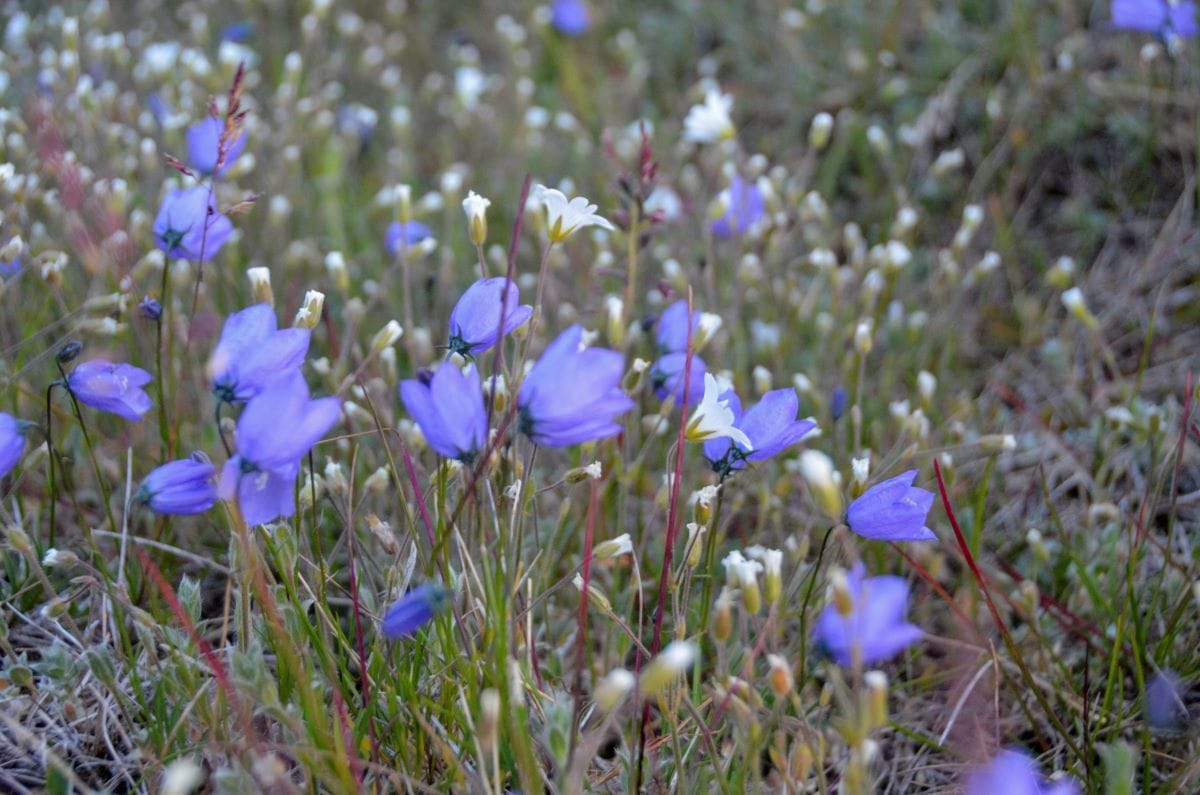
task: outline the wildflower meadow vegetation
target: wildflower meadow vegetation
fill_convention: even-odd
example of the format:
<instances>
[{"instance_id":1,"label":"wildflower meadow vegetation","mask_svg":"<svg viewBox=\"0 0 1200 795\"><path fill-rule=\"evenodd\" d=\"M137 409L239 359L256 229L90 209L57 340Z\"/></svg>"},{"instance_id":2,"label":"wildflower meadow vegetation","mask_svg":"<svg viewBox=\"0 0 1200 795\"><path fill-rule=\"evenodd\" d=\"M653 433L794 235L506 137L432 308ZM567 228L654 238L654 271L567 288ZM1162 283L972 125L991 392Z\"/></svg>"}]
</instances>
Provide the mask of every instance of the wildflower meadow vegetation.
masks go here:
<instances>
[{"instance_id":1,"label":"wildflower meadow vegetation","mask_svg":"<svg viewBox=\"0 0 1200 795\"><path fill-rule=\"evenodd\" d=\"M1194 406L1200 345L1200 62L1191 0L679 2L341 0L0 3L0 792L481 792L1198 793L1200 785L1200 428Z\"/></svg>"}]
</instances>

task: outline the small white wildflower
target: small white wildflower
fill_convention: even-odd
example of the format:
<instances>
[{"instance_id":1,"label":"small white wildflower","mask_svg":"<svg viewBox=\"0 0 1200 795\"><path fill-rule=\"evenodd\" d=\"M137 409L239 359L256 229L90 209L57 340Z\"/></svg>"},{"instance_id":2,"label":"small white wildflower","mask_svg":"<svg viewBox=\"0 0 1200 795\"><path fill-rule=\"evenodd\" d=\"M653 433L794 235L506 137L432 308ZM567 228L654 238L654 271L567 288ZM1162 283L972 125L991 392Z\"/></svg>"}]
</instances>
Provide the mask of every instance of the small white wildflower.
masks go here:
<instances>
[{"instance_id":1,"label":"small white wildflower","mask_svg":"<svg viewBox=\"0 0 1200 795\"><path fill-rule=\"evenodd\" d=\"M735 415L728 405L728 399L720 400L721 389L715 377L710 373L705 373L705 390L700 404L693 413L686 426L686 437L689 441L698 442L721 437L728 437L749 450L754 449L751 440L741 429L734 427Z\"/></svg>"},{"instance_id":2,"label":"small white wildflower","mask_svg":"<svg viewBox=\"0 0 1200 795\"><path fill-rule=\"evenodd\" d=\"M711 143L732 139L736 133L730 114L732 106L732 97L714 89L707 92L704 103L691 107L684 121L683 140L701 143Z\"/></svg>"},{"instance_id":3,"label":"small white wildflower","mask_svg":"<svg viewBox=\"0 0 1200 795\"><path fill-rule=\"evenodd\" d=\"M595 213L597 206L589 203L585 197L575 197L569 200L561 191L547 188L543 185L536 185L533 193L545 206L548 233L552 242L556 243L564 240L577 229L592 226L596 226L613 232L616 228L607 220Z\"/></svg>"}]
</instances>

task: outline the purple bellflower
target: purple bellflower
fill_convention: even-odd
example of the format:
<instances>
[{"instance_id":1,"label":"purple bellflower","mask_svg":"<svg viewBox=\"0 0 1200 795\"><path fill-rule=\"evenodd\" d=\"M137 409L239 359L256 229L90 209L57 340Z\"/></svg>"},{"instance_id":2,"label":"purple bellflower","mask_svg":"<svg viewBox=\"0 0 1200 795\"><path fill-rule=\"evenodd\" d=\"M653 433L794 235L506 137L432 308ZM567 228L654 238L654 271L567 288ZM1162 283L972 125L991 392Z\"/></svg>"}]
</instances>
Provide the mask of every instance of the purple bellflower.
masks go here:
<instances>
[{"instance_id":1,"label":"purple bellflower","mask_svg":"<svg viewBox=\"0 0 1200 795\"><path fill-rule=\"evenodd\" d=\"M221 137L225 130L225 124L222 120L210 116L190 126L186 132L186 141L189 163L199 172L206 175L213 174L217 164ZM246 147L246 137L244 132L239 131L236 137L227 144L227 151L220 169L216 171L216 176L221 176Z\"/></svg>"},{"instance_id":2,"label":"purple bellflower","mask_svg":"<svg viewBox=\"0 0 1200 795\"><path fill-rule=\"evenodd\" d=\"M965 795L1076 795L1080 792L1078 783L1074 778L1068 777L1052 782L1043 782L1033 759L1018 751L1004 749L986 765L975 769L966 780Z\"/></svg>"},{"instance_id":3,"label":"purple bellflower","mask_svg":"<svg viewBox=\"0 0 1200 795\"><path fill-rule=\"evenodd\" d=\"M1113 27L1120 29L1141 31L1157 35L1165 39L1173 35L1184 39L1194 37L1197 33L1197 4L1191 0L1172 2L1168 0L1113 0L1111 5L1112 23Z\"/></svg>"},{"instance_id":4,"label":"purple bellflower","mask_svg":"<svg viewBox=\"0 0 1200 795\"><path fill-rule=\"evenodd\" d=\"M431 375L401 382L399 389L401 400L419 426L430 447L441 456L470 464L487 441L487 417L479 375L472 365L465 374L452 364L446 362Z\"/></svg>"},{"instance_id":5,"label":"purple bellflower","mask_svg":"<svg viewBox=\"0 0 1200 795\"><path fill-rule=\"evenodd\" d=\"M932 492L911 486L917 475L917 470L910 470L902 474L876 484L851 503L847 512L847 523L854 532L866 538L887 541L928 541L938 539L933 531L924 524L935 497Z\"/></svg>"},{"instance_id":6,"label":"purple bellflower","mask_svg":"<svg viewBox=\"0 0 1200 795\"><path fill-rule=\"evenodd\" d=\"M33 425L0 411L0 479L14 468L19 461L24 451L25 443L24 433Z\"/></svg>"},{"instance_id":7,"label":"purple bellflower","mask_svg":"<svg viewBox=\"0 0 1200 795\"><path fill-rule=\"evenodd\" d=\"M134 496L134 500L148 507L157 514L188 515L202 513L211 508L217 500L217 492L215 482L215 468L203 453L194 453L191 457L169 462L155 469L145 477Z\"/></svg>"},{"instance_id":8,"label":"purple bellflower","mask_svg":"<svg viewBox=\"0 0 1200 795\"><path fill-rule=\"evenodd\" d=\"M727 437L719 437L704 442L704 454L715 472L724 477L733 471L745 467L745 461L758 461L768 459L798 442L817 427L812 420L796 420L799 402L795 391L792 387L768 391L757 404L743 413L736 393L731 389L721 395L721 399L729 399L728 405L735 415L734 427L743 431L752 443L752 450L747 450Z\"/></svg>"},{"instance_id":9,"label":"purple bellflower","mask_svg":"<svg viewBox=\"0 0 1200 795\"><path fill-rule=\"evenodd\" d=\"M842 614L834 602L829 603L817 619L814 635L817 644L841 666L851 666L859 654L858 662L867 665L887 661L923 637L921 629L905 621L909 592L908 582L897 576L887 575L867 578L860 562L846 576L850 604L848 613Z\"/></svg>"},{"instance_id":10,"label":"purple bellflower","mask_svg":"<svg viewBox=\"0 0 1200 795\"><path fill-rule=\"evenodd\" d=\"M755 222L765 215L765 203L763 195L757 186L752 182L748 182L736 175L732 178L728 192L728 207L724 215L711 222L711 231L717 238L728 238L745 234Z\"/></svg>"},{"instance_id":11,"label":"purple bellflower","mask_svg":"<svg viewBox=\"0 0 1200 795\"><path fill-rule=\"evenodd\" d=\"M617 351L582 347L583 329L576 323L561 333L545 350L522 383L518 396L520 430L540 446L559 447L605 438L619 433L623 428L615 419L633 407L634 403L620 388L625 358Z\"/></svg>"},{"instance_id":12,"label":"purple bellflower","mask_svg":"<svg viewBox=\"0 0 1200 795\"><path fill-rule=\"evenodd\" d=\"M674 353L685 352L688 344L688 316L686 300L678 300L665 309L658 319L656 331L656 341L659 351L663 353ZM698 310L694 310L691 319L691 333L694 338L700 328L702 313Z\"/></svg>"},{"instance_id":13,"label":"purple bellflower","mask_svg":"<svg viewBox=\"0 0 1200 795\"><path fill-rule=\"evenodd\" d=\"M7 261L0 261L0 277L9 277L14 276L20 272L22 268L22 258L18 255Z\"/></svg>"},{"instance_id":14,"label":"purple bellflower","mask_svg":"<svg viewBox=\"0 0 1200 795\"><path fill-rule=\"evenodd\" d=\"M147 320L157 321L161 319L163 312L163 306L159 301L147 295L139 303L138 307L140 315Z\"/></svg>"},{"instance_id":15,"label":"purple bellflower","mask_svg":"<svg viewBox=\"0 0 1200 795\"><path fill-rule=\"evenodd\" d=\"M237 499L246 522L253 526L292 515L295 509L294 486L302 458L339 419L342 404L336 396L312 400L302 374L296 369L272 383L246 404L237 424L237 453L224 464L218 487L218 495L225 500Z\"/></svg>"},{"instance_id":16,"label":"purple bellflower","mask_svg":"<svg viewBox=\"0 0 1200 795\"><path fill-rule=\"evenodd\" d=\"M222 30L219 37L221 41L228 41L240 43L250 40L253 36L254 32L253 24L249 22L236 22L228 25Z\"/></svg>"},{"instance_id":17,"label":"purple bellflower","mask_svg":"<svg viewBox=\"0 0 1200 795\"><path fill-rule=\"evenodd\" d=\"M1177 675L1168 670L1163 670L1156 673L1145 686L1145 713L1146 721L1152 730L1167 733L1175 733L1185 731L1190 721L1190 714L1183 697L1186 691ZM0 475L4 472L0 461Z\"/></svg>"},{"instance_id":18,"label":"purple bellflower","mask_svg":"<svg viewBox=\"0 0 1200 795\"><path fill-rule=\"evenodd\" d=\"M266 304L258 304L231 314L227 319L209 365L215 395L224 402L245 401L260 393L267 386L289 372L300 367L307 353L312 331L299 328L278 329L274 309Z\"/></svg>"},{"instance_id":19,"label":"purple bellflower","mask_svg":"<svg viewBox=\"0 0 1200 795\"><path fill-rule=\"evenodd\" d=\"M389 607L381 620L381 629L384 636L393 639L403 638L413 634L430 621L449 604L450 593L445 587L432 583L423 583L410 590Z\"/></svg>"},{"instance_id":20,"label":"purple bellflower","mask_svg":"<svg viewBox=\"0 0 1200 795\"><path fill-rule=\"evenodd\" d=\"M78 401L92 407L118 415L131 421L140 421L142 417L154 404L142 387L151 382L153 376L145 370L123 363L116 364L98 359L79 364L66 378L66 386Z\"/></svg>"},{"instance_id":21,"label":"purple bellflower","mask_svg":"<svg viewBox=\"0 0 1200 795\"><path fill-rule=\"evenodd\" d=\"M591 14L586 4L581 0L554 0L551 4L551 25L564 36L573 37L583 36L591 27Z\"/></svg>"},{"instance_id":22,"label":"purple bellflower","mask_svg":"<svg viewBox=\"0 0 1200 795\"><path fill-rule=\"evenodd\" d=\"M195 186L190 188L170 190L164 199L153 226L153 232L156 243L169 257L191 260L207 260L215 256L233 232L233 225L229 218L219 212L209 187Z\"/></svg>"},{"instance_id":23,"label":"purple bellflower","mask_svg":"<svg viewBox=\"0 0 1200 795\"><path fill-rule=\"evenodd\" d=\"M476 281L462 295L451 312L449 323L449 349L451 353L473 356L485 352L497 342L499 331L501 336L507 335L525 323L533 313L530 305L518 305L519 293L517 286L505 277L494 277ZM502 309L504 314L504 328L500 330L500 317Z\"/></svg>"},{"instance_id":24,"label":"purple bellflower","mask_svg":"<svg viewBox=\"0 0 1200 795\"><path fill-rule=\"evenodd\" d=\"M413 220L405 222L394 221L389 225L385 233L385 248L395 258L402 250L411 247L432 236L432 231L426 224Z\"/></svg>"},{"instance_id":25,"label":"purple bellflower","mask_svg":"<svg viewBox=\"0 0 1200 795\"><path fill-rule=\"evenodd\" d=\"M661 356L650 368L650 382L655 394L660 400L664 400L670 395L674 395L676 404L682 404L684 392L684 374L687 356L684 351ZM704 395L704 377L707 371L705 360L693 353L687 388L687 401L690 406L695 406Z\"/></svg>"}]
</instances>

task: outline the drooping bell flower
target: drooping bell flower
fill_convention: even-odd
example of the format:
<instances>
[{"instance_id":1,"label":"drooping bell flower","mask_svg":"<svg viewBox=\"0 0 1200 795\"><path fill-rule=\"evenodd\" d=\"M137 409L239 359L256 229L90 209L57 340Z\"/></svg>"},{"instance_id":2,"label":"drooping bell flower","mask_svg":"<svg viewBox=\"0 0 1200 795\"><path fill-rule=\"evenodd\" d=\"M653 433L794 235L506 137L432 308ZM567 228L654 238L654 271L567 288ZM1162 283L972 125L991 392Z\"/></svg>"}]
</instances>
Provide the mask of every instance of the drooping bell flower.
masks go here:
<instances>
[{"instance_id":1,"label":"drooping bell flower","mask_svg":"<svg viewBox=\"0 0 1200 795\"><path fill-rule=\"evenodd\" d=\"M538 444L550 447L561 447L604 438L619 433L623 426L616 419L635 405L620 387L624 366L624 356L613 350L582 347L583 328L577 324L564 331L548 346L522 383L518 396L520 430Z\"/></svg>"},{"instance_id":2,"label":"drooping bell flower","mask_svg":"<svg viewBox=\"0 0 1200 795\"><path fill-rule=\"evenodd\" d=\"M248 401L237 423L237 453L225 463L218 486L218 494L223 500L237 500L246 523L256 525L292 515L295 511L294 488L302 459L316 443L339 419L342 403L336 396L312 400L301 372L295 368Z\"/></svg>"},{"instance_id":3,"label":"drooping bell flower","mask_svg":"<svg viewBox=\"0 0 1200 795\"><path fill-rule=\"evenodd\" d=\"M487 417L479 374L472 365L465 374L448 361L442 365L433 374L401 382L399 389L401 400L420 428L429 446L442 456L469 464L483 448L487 440Z\"/></svg>"},{"instance_id":4,"label":"drooping bell flower","mask_svg":"<svg viewBox=\"0 0 1200 795\"><path fill-rule=\"evenodd\" d=\"M224 402L245 401L257 395L269 384L299 367L304 361L311 340L311 330L307 328L278 329L274 309L266 304L257 304L232 314L226 319L221 336L210 360L209 369L214 394Z\"/></svg>"},{"instance_id":5,"label":"drooping bell flower","mask_svg":"<svg viewBox=\"0 0 1200 795\"><path fill-rule=\"evenodd\" d=\"M449 349L451 353L474 356L487 351L495 344L499 336L505 336L524 324L532 314L532 307L528 305L518 305L519 293L517 286L505 277L495 277L478 280L470 286L459 299L451 313L449 323ZM502 311L504 326L500 327Z\"/></svg>"},{"instance_id":6,"label":"drooping bell flower","mask_svg":"<svg viewBox=\"0 0 1200 795\"><path fill-rule=\"evenodd\" d=\"M145 370L123 363L112 363L105 360L96 359L81 363L66 377L66 387L80 403L120 416L131 421L140 421L145 413L154 405L146 392L141 388L152 381L152 375Z\"/></svg>"},{"instance_id":7,"label":"drooping bell flower","mask_svg":"<svg viewBox=\"0 0 1200 795\"><path fill-rule=\"evenodd\" d=\"M229 218L218 211L215 198L209 188L204 186L195 186L190 188L170 190L164 199L153 226L153 233L156 243L169 257L190 260L208 260L215 256L232 234L233 226Z\"/></svg>"}]
</instances>

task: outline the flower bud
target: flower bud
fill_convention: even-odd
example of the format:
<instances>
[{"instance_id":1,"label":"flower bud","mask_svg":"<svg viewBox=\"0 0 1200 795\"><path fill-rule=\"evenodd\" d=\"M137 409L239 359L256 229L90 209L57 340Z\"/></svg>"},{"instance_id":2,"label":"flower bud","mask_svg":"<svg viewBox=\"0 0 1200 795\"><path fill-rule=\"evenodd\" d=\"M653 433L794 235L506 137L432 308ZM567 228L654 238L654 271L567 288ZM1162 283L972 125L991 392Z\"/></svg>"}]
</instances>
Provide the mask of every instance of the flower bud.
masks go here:
<instances>
[{"instance_id":1,"label":"flower bud","mask_svg":"<svg viewBox=\"0 0 1200 795\"><path fill-rule=\"evenodd\" d=\"M339 251L332 251L327 254L325 258L325 264L327 272L340 292L345 293L349 287L349 277L346 262L343 254Z\"/></svg>"},{"instance_id":2,"label":"flower bud","mask_svg":"<svg viewBox=\"0 0 1200 795\"><path fill-rule=\"evenodd\" d=\"M469 234L471 242L478 246L485 242L487 235L486 211L491 201L470 190L468 197L462 201L462 205L467 217Z\"/></svg>"},{"instance_id":3,"label":"flower bud","mask_svg":"<svg viewBox=\"0 0 1200 795\"><path fill-rule=\"evenodd\" d=\"M830 142L834 126L834 118L828 112L822 112L813 117L808 136L809 145L816 151L823 151Z\"/></svg>"},{"instance_id":4,"label":"flower bud","mask_svg":"<svg viewBox=\"0 0 1200 795\"><path fill-rule=\"evenodd\" d=\"M391 346L403 336L403 329L396 320L391 320L372 338L371 348L374 353L378 353Z\"/></svg>"},{"instance_id":5,"label":"flower bud","mask_svg":"<svg viewBox=\"0 0 1200 795\"><path fill-rule=\"evenodd\" d=\"M936 391L937 385L937 380L935 376L927 371L922 370L918 373L917 380L918 393L924 408L928 408Z\"/></svg>"},{"instance_id":6,"label":"flower bud","mask_svg":"<svg viewBox=\"0 0 1200 795\"><path fill-rule=\"evenodd\" d=\"M873 330L870 321L865 320L859 322L856 326L854 336L854 344L857 351L864 356L869 353L872 347L872 338Z\"/></svg>"},{"instance_id":7,"label":"flower bud","mask_svg":"<svg viewBox=\"0 0 1200 795\"><path fill-rule=\"evenodd\" d=\"M691 497L694 507L694 518L696 523L706 527L712 516L712 508L713 502L717 496L719 487L710 485L704 487L693 493Z\"/></svg>"},{"instance_id":8,"label":"flower bud","mask_svg":"<svg viewBox=\"0 0 1200 795\"><path fill-rule=\"evenodd\" d=\"M707 526L699 524L695 522L687 523L688 537L688 553L686 561L687 566L694 569L700 562L705 535L707 531Z\"/></svg>"},{"instance_id":9,"label":"flower bud","mask_svg":"<svg viewBox=\"0 0 1200 795\"><path fill-rule=\"evenodd\" d=\"M587 591L589 600L600 608L603 612L608 613L612 612L611 604L604 593L596 586L588 582ZM577 572L572 579L572 583L576 589L582 593L584 586L582 575Z\"/></svg>"},{"instance_id":10,"label":"flower bud","mask_svg":"<svg viewBox=\"0 0 1200 795\"><path fill-rule=\"evenodd\" d=\"M594 701L601 711L607 714L617 707L632 690L636 683L636 677L626 669L618 668L611 671L598 682L594 691Z\"/></svg>"},{"instance_id":11,"label":"flower bud","mask_svg":"<svg viewBox=\"0 0 1200 795\"><path fill-rule=\"evenodd\" d=\"M626 533L612 539L608 540L596 546L593 550L593 557L597 560L606 560L633 552L633 547L630 535Z\"/></svg>"},{"instance_id":12,"label":"flower bud","mask_svg":"<svg viewBox=\"0 0 1200 795\"><path fill-rule=\"evenodd\" d=\"M482 750L486 753L491 751L497 743L501 702L499 691L493 688L486 688L480 694L479 740Z\"/></svg>"},{"instance_id":13,"label":"flower bud","mask_svg":"<svg viewBox=\"0 0 1200 795\"><path fill-rule=\"evenodd\" d=\"M1083 323L1085 327L1092 331L1098 330L1098 320L1091 312L1086 305L1082 291L1077 287L1072 287L1062 293L1061 300L1063 304L1076 319Z\"/></svg>"},{"instance_id":14,"label":"flower bud","mask_svg":"<svg viewBox=\"0 0 1200 795\"><path fill-rule=\"evenodd\" d=\"M1010 451L1016 449L1016 441L1014 436L1010 434L988 434L980 437L978 441L980 448L986 452L997 453Z\"/></svg>"},{"instance_id":15,"label":"flower bud","mask_svg":"<svg viewBox=\"0 0 1200 795\"><path fill-rule=\"evenodd\" d=\"M272 288L270 270L266 267L258 266L247 269L246 274L250 283L254 302L260 304L274 305L274 298Z\"/></svg>"},{"instance_id":16,"label":"flower bud","mask_svg":"<svg viewBox=\"0 0 1200 795\"><path fill-rule=\"evenodd\" d=\"M715 603L712 619L712 633L715 640L722 642L728 639L733 633L732 592L727 588L723 588Z\"/></svg>"},{"instance_id":17,"label":"flower bud","mask_svg":"<svg viewBox=\"0 0 1200 795\"><path fill-rule=\"evenodd\" d=\"M833 464L827 455L815 450L805 450L798 459L799 469L816 503L827 516L836 521L840 521L843 509L843 498L834 474Z\"/></svg>"},{"instance_id":18,"label":"flower bud","mask_svg":"<svg viewBox=\"0 0 1200 795\"><path fill-rule=\"evenodd\" d=\"M767 654L767 661L769 668L768 678L773 692L778 697L785 697L793 691L794 683L791 667L786 659L779 655L773 654Z\"/></svg>"},{"instance_id":19,"label":"flower bud","mask_svg":"<svg viewBox=\"0 0 1200 795\"><path fill-rule=\"evenodd\" d=\"M831 572L828 599L834 603L837 613L846 619L853 614L854 604L846 571L840 568L836 568Z\"/></svg>"},{"instance_id":20,"label":"flower bud","mask_svg":"<svg viewBox=\"0 0 1200 795\"><path fill-rule=\"evenodd\" d=\"M80 562L78 556L70 550L61 550L54 548L48 548L44 554L41 565L45 568L60 568L65 570L69 570L76 567Z\"/></svg>"},{"instance_id":21,"label":"flower bud","mask_svg":"<svg viewBox=\"0 0 1200 795\"><path fill-rule=\"evenodd\" d=\"M302 306L298 309L293 322L293 327L304 329L313 329L319 324L322 314L325 294L316 290L308 290L305 294Z\"/></svg>"},{"instance_id":22,"label":"flower bud","mask_svg":"<svg viewBox=\"0 0 1200 795\"><path fill-rule=\"evenodd\" d=\"M883 727L887 722L888 716L888 684L886 675L882 671L874 670L866 673L863 679L867 689L865 717L871 729Z\"/></svg>"},{"instance_id":23,"label":"flower bud","mask_svg":"<svg viewBox=\"0 0 1200 795\"><path fill-rule=\"evenodd\" d=\"M657 695L674 683L689 670L694 661L696 654L695 644L684 641L673 641L651 661L643 672L640 689L643 695L649 697Z\"/></svg>"}]
</instances>

